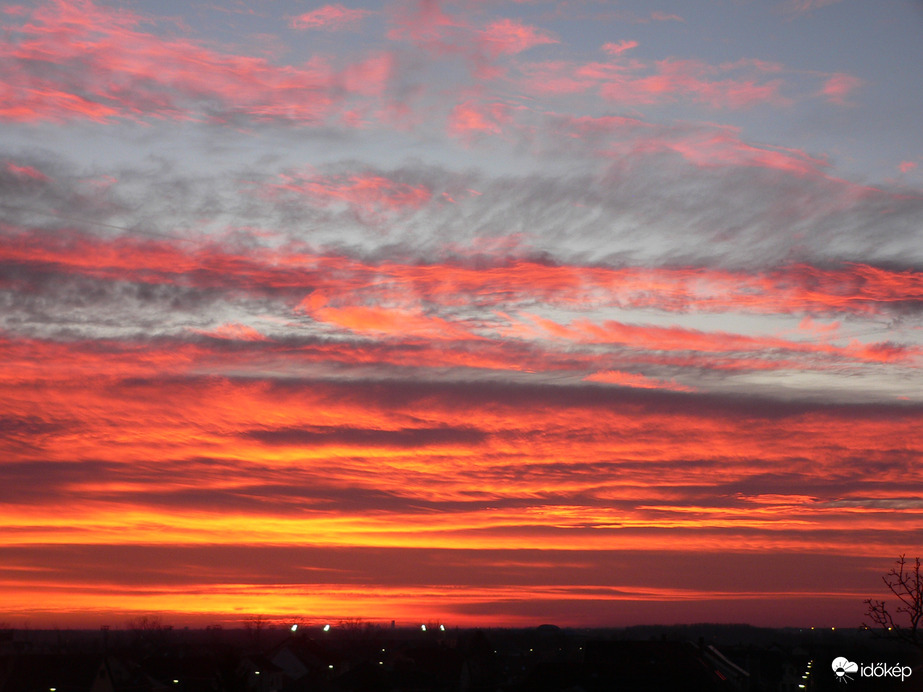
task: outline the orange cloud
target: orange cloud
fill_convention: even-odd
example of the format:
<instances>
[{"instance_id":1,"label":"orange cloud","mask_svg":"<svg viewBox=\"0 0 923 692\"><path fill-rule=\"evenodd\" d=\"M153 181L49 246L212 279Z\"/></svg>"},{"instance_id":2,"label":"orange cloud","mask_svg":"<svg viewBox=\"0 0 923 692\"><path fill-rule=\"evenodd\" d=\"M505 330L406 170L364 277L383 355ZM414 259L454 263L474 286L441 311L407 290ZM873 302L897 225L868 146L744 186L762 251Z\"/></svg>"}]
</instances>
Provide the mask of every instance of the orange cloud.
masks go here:
<instances>
[{"instance_id":1,"label":"orange cloud","mask_svg":"<svg viewBox=\"0 0 923 692\"><path fill-rule=\"evenodd\" d=\"M436 317L428 316L417 310L408 310L363 306L351 306L341 308L323 307L312 311L311 315L316 320L331 323L358 333L377 333L404 338L425 337L438 340L473 339L483 338L475 335L460 324Z\"/></svg>"},{"instance_id":2,"label":"orange cloud","mask_svg":"<svg viewBox=\"0 0 923 692\"><path fill-rule=\"evenodd\" d=\"M584 378L585 381L595 382L647 389L661 389L673 391L694 391L694 389L671 381L665 381L648 377L638 373L630 373L610 370L595 373Z\"/></svg>"},{"instance_id":3,"label":"orange cloud","mask_svg":"<svg viewBox=\"0 0 923 692\"><path fill-rule=\"evenodd\" d=\"M728 584L686 571L661 574L655 582L634 580L653 555L669 550L676 560L713 552L712 564L764 560L774 569L803 568L804 555L841 555L844 534L858 555L886 553L920 520L917 481L908 472L923 445L919 406L857 407L702 397L695 402L663 389L671 383L610 370L595 379L627 384L627 388L536 386L472 382L348 381L213 377L153 366L141 377L142 367L103 352L101 344L6 344L0 394L4 462L0 467L0 554L12 575L0 583L0 601L14 617L93 619L146 609L202 623L234 607L271 614L299 612L346 617L359 602L366 618L418 617L417 607L456 616L482 597L493 604L492 616L507 624L521 611L496 595L509 591L547 606L602 598L654 604L739 598L786 603L778 575L743 583L730 571ZM807 581L794 590L811 598L830 586ZM100 582L100 564L126 564ZM453 597L458 580L482 585ZM29 359L59 368L20 368ZM612 560L623 566L614 582ZM83 358L87 371L69 368ZM152 357L153 346L134 352Z\"/></svg>"}]
</instances>

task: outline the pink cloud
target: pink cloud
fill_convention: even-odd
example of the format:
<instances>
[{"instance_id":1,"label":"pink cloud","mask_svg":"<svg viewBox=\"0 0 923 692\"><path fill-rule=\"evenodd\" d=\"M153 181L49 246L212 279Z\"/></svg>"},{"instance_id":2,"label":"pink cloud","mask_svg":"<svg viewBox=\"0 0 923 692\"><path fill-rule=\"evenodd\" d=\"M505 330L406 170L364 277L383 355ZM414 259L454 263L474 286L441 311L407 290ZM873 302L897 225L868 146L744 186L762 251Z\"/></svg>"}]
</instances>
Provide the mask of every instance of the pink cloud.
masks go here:
<instances>
[{"instance_id":1,"label":"pink cloud","mask_svg":"<svg viewBox=\"0 0 923 692\"><path fill-rule=\"evenodd\" d=\"M674 152L699 168L726 167L753 167L774 169L800 175L823 175L830 165L826 158L815 156L799 149L746 142L741 137L741 128L706 123L666 125L648 122L640 119L617 116L591 117L576 117L548 113L548 129L561 138L584 141L598 155L620 159L629 156Z\"/></svg>"},{"instance_id":2,"label":"pink cloud","mask_svg":"<svg viewBox=\"0 0 923 692\"><path fill-rule=\"evenodd\" d=\"M510 19L503 19L492 23L479 32L481 43L487 53L493 57L503 54L514 54L522 52L538 45L558 43L558 41L543 31Z\"/></svg>"},{"instance_id":3,"label":"pink cloud","mask_svg":"<svg viewBox=\"0 0 923 692\"><path fill-rule=\"evenodd\" d=\"M811 11L817 9L840 2L842 0L788 0L785 7L786 12L796 14L803 14Z\"/></svg>"},{"instance_id":4,"label":"pink cloud","mask_svg":"<svg viewBox=\"0 0 923 692\"><path fill-rule=\"evenodd\" d=\"M665 13L661 11L655 11L650 14L652 20L657 21L671 21L686 22L681 16L675 14L671 14Z\"/></svg>"},{"instance_id":5,"label":"pink cloud","mask_svg":"<svg viewBox=\"0 0 923 692\"><path fill-rule=\"evenodd\" d=\"M227 323L219 326L212 331L192 330L195 333L223 340L256 342L257 341L267 341L267 337L257 330L249 326L238 323Z\"/></svg>"},{"instance_id":6,"label":"pink cloud","mask_svg":"<svg viewBox=\"0 0 923 692\"><path fill-rule=\"evenodd\" d=\"M403 10L393 16L394 27L388 32L388 38L399 40L410 40L419 45L444 46L442 42L448 30L463 25L458 19L444 12L439 3L431 0L424 0L413 4L414 10Z\"/></svg>"},{"instance_id":7,"label":"pink cloud","mask_svg":"<svg viewBox=\"0 0 923 692\"><path fill-rule=\"evenodd\" d=\"M453 110L449 119L449 130L452 135L465 137L476 133L501 134L503 124L511 122L510 107L500 102L484 103L471 99L458 104Z\"/></svg>"},{"instance_id":8,"label":"pink cloud","mask_svg":"<svg viewBox=\"0 0 923 692\"><path fill-rule=\"evenodd\" d=\"M517 20L505 18L493 21L489 24L478 26L443 11L439 3L432 0L410 3L392 17L393 26L388 33L389 39L409 41L437 57L461 57L467 60L479 81L494 79L504 75L504 70L498 63L499 59L517 54L540 45L558 43L557 39L542 29L524 24Z\"/></svg>"},{"instance_id":9,"label":"pink cloud","mask_svg":"<svg viewBox=\"0 0 923 692\"><path fill-rule=\"evenodd\" d=\"M50 179L43 173L37 169L31 166L21 166L8 161L5 166L9 172L20 178L36 180L43 182L48 182Z\"/></svg>"},{"instance_id":10,"label":"pink cloud","mask_svg":"<svg viewBox=\"0 0 923 692\"><path fill-rule=\"evenodd\" d=\"M300 65L277 65L264 58L221 52L182 38L165 38L141 29L150 23L137 14L97 6L88 0L56 2L37 8L23 25L8 29L0 47L0 118L23 121L41 120L62 121L77 119L105 122L118 118L133 119L165 118L225 122L242 116L256 120L281 120L303 124L324 124L343 111L352 99L379 95L388 72L387 58L376 56L338 70L316 58ZM61 69L47 70L49 63L57 64Z\"/></svg>"},{"instance_id":11,"label":"pink cloud","mask_svg":"<svg viewBox=\"0 0 923 692\"><path fill-rule=\"evenodd\" d=\"M356 23L373 12L369 10L347 8L340 4L331 4L303 14L291 19L290 24L295 29L313 29L336 30L345 28Z\"/></svg>"},{"instance_id":12,"label":"pink cloud","mask_svg":"<svg viewBox=\"0 0 923 692\"><path fill-rule=\"evenodd\" d=\"M636 41L630 40L624 40L617 43L607 43L602 46L603 50L611 55L618 56L625 52L638 46L640 44Z\"/></svg>"},{"instance_id":13,"label":"pink cloud","mask_svg":"<svg viewBox=\"0 0 923 692\"><path fill-rule=\"evenodd\" d=\"M597 88L604 98L628 105L672 103L684 99L714 108L745 108L760 104L787 105L791 101L780 93L784 82L779 78L767 79L766 74L781 72L784 68L776 63L744 60L714 66L697 60L665 60L650 64L634 59L627 59L625 53L639 44L633 41L604 44L603 49L612 55L612 60L577 64L561 61L531 63L522 67L525 78L523 84L530 92L545 95L577 93Z\"/></svg>"},{"instance_id":14,"label":"pink cloud","mask_svg":"<svg viewBox=\"0 0 923 692\"><path fill-rule=\"evenodd\" d=\"M350 93L381 96L385 90L394 70L394 56L389 53L383 52L371 56L344 69L341 74L340 81Z\"/></svg>"},{"instance_id":15,"label":"pink cloud","mask_svg":"<svg viewBox=\"0 0 923 692\"><path fill-rule=\"evenodd\" d=\"M680 95L715 108L742 108L765 102L781 104L787 101L778 94L782 81L776 80L760 83L750 79L710 79L724 69L691 60L665 60L657 62L657 70L655 74L642 77L623 76L610 81L601 87L600 92L604 98L625 102L648 104L675 100Z\"/></svg>"},{"instance_id":16,"label":"pink cloud","mask_svg":"<svg viewBox=\"0 0 923 692\"><path fill-rule=\"evenodd\" d=\"M903 173L907 173L917 168L918 164L912 161L904 161L899 164L899 170Z\"/></svg>"},{"instance_id":17,"label":"pink cloud","mask_svg":"<svg viewBox=\"0 0 923 692\"><path fill-rule=\"evenodd\" d=\"M0 118L13 121L26 122L37 120L46 120L54 122L62 122L76 118L81 118L101 123L121 114L119 109L106 105L66 92L47 84L42 88L31 88L23 84L11 84L7 82L0 85ZM14 77L15 73L10 73L8 77Z\"/></svg>"},{"instance_id":18,"label":"pink cloud","mask_svg":"<svg viewBox=\"0 0 923 692\"><path fill-rule=\"evenodd\" d=\"M828 78L822 88L821 92L830 102L842 105L846 103L845 99L850 93L862 85L863 81L856 77L847 74L837 73Z\"/></svg>"},{"instance_id":19,"label":"pink cloud","mask_svg":"<svg viewBox=\"0 0 923 692\"><path fill-rule=\"evenodd\" d=\"M561 61L545 61L522 66L525 77L522 84L530 93L542 95L561 95L584 92L594 87L598 81L593 78L587 78L576 73L573 64Z\"/></svg>"},{"instance_id":20,"label":"pink cloud","mask_svg":"<svg viewBox=\"0 0 923 692\"><path fill-rule=\"evenodd\" d=\"M291 174L280 175L281 182L263 187L263 192L272 195L280 193L294 193L308 197L314 202L321 205L344 203L363 213L372 214L384 211L410 210L419 208L428 202L432 195L431 191L423 185L416 186L392 180L380 175L318 176Z\"/></svg>"},{"instance_id":21,"label":"pink cloud","mask_svg":"<svg viewBox=\"0 0 923 692\"><path fill-rule=\"evenodd\" d=\"M836 321L826 324L813 320L810 316L805 316L800 322L798 326L799 330L820 338L833 338L837 336L841 325L840 321Z\"/></svg>"},{"instance_id":22,"label":"pink cloud","mask_svg":"<svg viewBox=\"0 0 923 692\"><path fill-rule=\"evenodd\" d=\"M800 175L815 174L830 164L824 159L813 157L798 149L751 145L740 139L737 128L724 127L711 130L681 133L676 136L666 133L639 141L635 146L643 150L671 150L681 155L693 164L702 167L727 166L748 166L777 169Z\"/></svg>"}]
</instances>

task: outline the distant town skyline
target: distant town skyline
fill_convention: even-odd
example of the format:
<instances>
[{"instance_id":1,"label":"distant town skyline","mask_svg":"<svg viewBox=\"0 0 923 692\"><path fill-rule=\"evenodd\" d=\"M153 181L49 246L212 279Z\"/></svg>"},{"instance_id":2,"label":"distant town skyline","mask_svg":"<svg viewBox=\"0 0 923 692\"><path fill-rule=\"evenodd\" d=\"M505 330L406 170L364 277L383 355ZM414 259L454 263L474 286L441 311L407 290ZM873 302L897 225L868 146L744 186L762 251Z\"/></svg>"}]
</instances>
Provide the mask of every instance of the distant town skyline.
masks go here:
<instances>
[{"instance_id":1,"label":"distant town skyline","mask_svg":"<svg viewBox=\"0 0 923 692\"><path fill-rule=\"evenodd\" d=\"M257 616L321 623L355 618L397 624L617 626L687 622L742 622L771 627L852 627L862 622L863 599L887 597L880 578L900 554L918 555L923 545L923 74L923 5L910 1L805 0L678 2L576 0L166 3L43 0L0 4L0 617L14 626L100 626L152 613L177 626L240 623Z\"/></svg>"}]
</instances>

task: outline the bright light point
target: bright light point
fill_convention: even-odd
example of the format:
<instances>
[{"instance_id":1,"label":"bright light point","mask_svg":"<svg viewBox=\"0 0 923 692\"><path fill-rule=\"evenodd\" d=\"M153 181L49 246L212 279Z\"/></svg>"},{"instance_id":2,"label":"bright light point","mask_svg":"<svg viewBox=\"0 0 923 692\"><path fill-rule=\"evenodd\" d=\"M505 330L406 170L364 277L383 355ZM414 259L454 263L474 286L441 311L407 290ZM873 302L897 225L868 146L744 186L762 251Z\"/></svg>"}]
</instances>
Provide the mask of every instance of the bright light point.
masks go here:
<instances>
[{"instance_id":1,"label":"bright light point","mask_svg":"<svg viewBox=\"0 0 923 692\"><path fill-rule=\"evenodd\" d=\"M298 626L297 624L293 624L290 629L291 629L292 632L296 632L298 628Z\"/></svg>"},{"instance_id":2,"label":"bright light point","mask_svg":"<svg viewBox=\"0 0 923 692\"><path fill-rule=\"evenodd\" d=\"M327 624L323 627L323 631L325 632L329 632L331 628L332 627L328 624Z\"/></svg>"},{"instance_id":3,"label":"bright light point","mask_svg":"<svg viewBox=\"0 0 923 692\"><path fill-rule=\"evenodd\" d=\"M332 664L328 665L329 670L334 668L333 664Z\"/></svg>"},{"instance_id":4,"label":"bright light point","mask_svg":"<svg viewBox=\"0 0 923 692\"><path fill-rule=\"evenodd\" d=\"M260 675L260 671L255 671L255 675Z\"/></svg>"},{"instance_id":5,"label":"bright light point","mask_svg":"<svg viewBox=\"0 0 923 692\"><path fill-rule=\"evenodd\" d=\"M831 631L835 631L836 628L835 627L831 627Z\"/></svg>"},{"instance_id":6,"label":"bright light point","mask_svg":"<svg viewBox=\"0 0 923 692\"><path fill-rule=\"evenodd\" d=\"M425 623L424 625L421 625L421 630L424 632L428 631L427 630Z\"/></svg>"},{"instance_id":7,"label":"bright light point","mask_svg":"<svg viewBox=\"0 0 923 692\"><path fill-rule=\"evenodd\" d=\"M444 625L440 625L440 630L444 632L445 630L446 629Z\"/></svg>"}]
</instances>

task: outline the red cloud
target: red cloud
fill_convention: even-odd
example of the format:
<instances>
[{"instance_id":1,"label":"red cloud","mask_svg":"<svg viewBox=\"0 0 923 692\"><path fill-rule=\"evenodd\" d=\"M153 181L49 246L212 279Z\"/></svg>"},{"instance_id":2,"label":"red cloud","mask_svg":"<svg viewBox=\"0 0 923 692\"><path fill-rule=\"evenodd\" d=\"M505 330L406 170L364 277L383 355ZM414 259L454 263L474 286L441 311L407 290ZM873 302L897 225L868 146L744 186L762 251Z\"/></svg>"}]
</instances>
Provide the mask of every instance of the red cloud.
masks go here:
<instances>
[{"instance_id":1,"label":"red cloud","mask_svg":"<svg viewBox=\"0 0 923 692\"><path fill-rule=\"evenodd\" d=\"M864 362L882 363L903 361L912 362L918 360L923 350L889 343L864 344L854 340L846 346L835 346L827 343L803 342L768 336L752 336L722 332L706 332L687 328L629 324L611 320L598 324L582 319L564 325L533 315L523 314L539 330L518 324L507 333L520 337L543 337L583 343L605 344L658 352L667 351L698 352L704 354L768 354L768 360L774 360L778 353L801 354ZM812 367L808 361L800 367Z\"/></svg>"},{"instance_id":2,"label":"red cloud","mask_svg":"<svg viewBox=\"0 0 923 692\"><path fill-rule=\"evenodd\" d=\"M335 30L344 28L359 21L368 15L373 13L369 10L347 8L340 4L331 4L303 14L292 19L290 23L293 28L300 29L316 29Z\"/></svg>"},{"instance_id":3,"label":"red cloud","mask_svg":"<svg viewBox=\"0 0 923 692\"><path fill-rule=\"evenodd\" d=\"M6 227L0 250L0 261L98 279L158 284L181 283L210 288L236 288L262 295L283 289L295 297L293 306L312 290L338 297L339 305L386 304L413 308L422 299L446 307L492 308L509 311L538 303L570 309L603 306L712 313L735 312L761 314L876 315L923 308L923 273L888 269L855 263L829 269L800 264L759 272L740 272L691 267L590 267L516 260L473 266L464 263L368 262L343 256L316 254L289 248L252 250L240 255L209 246L127 238L103 239L60 230L51 235ZM305 194L322 204L343 202L372 210L414 208L430 199L432 193L424 187L395 182L381 176L295 178L277 187L287 193ZM682 333L677 342L693 343L692 335Z\"/></svg>"}]
</instances>

